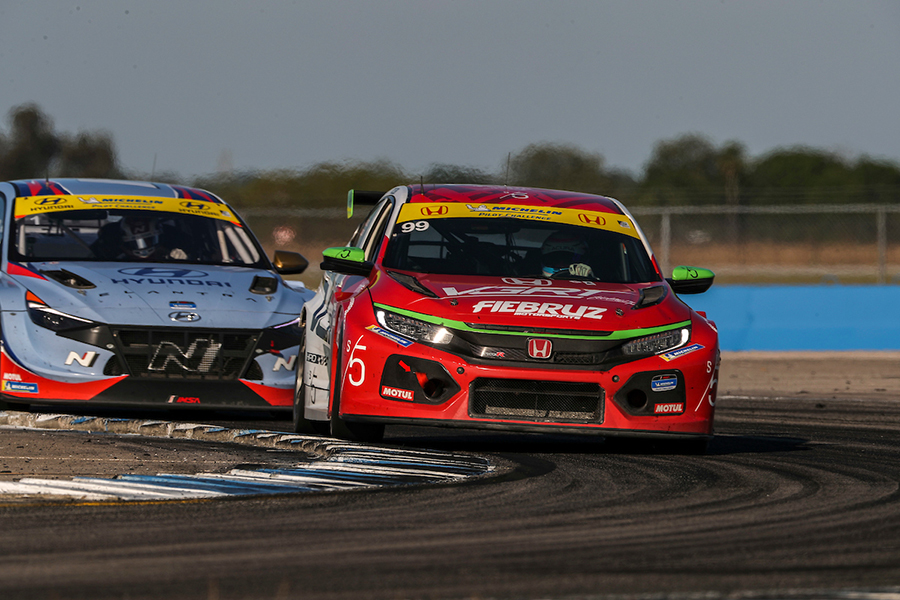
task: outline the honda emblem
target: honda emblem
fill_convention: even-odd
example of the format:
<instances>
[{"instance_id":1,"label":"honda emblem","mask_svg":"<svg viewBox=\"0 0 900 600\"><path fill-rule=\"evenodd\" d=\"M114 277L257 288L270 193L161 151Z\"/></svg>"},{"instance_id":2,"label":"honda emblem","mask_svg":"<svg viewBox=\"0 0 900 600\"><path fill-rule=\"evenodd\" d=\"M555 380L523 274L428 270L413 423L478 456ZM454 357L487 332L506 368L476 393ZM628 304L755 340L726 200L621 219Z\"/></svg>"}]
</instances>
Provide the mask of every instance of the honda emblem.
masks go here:
<instances>
[{"instance_id":1,"label":"honda emblem","mask_svg":"<svg viewBox=\"0 0 900 600\"><path fill-rule=\"evenodd\" d=\"M528 339L528 356L535 359L550 359L552 348L552 344L551 340L543 339Z\"/></svg>"}]
</instances>

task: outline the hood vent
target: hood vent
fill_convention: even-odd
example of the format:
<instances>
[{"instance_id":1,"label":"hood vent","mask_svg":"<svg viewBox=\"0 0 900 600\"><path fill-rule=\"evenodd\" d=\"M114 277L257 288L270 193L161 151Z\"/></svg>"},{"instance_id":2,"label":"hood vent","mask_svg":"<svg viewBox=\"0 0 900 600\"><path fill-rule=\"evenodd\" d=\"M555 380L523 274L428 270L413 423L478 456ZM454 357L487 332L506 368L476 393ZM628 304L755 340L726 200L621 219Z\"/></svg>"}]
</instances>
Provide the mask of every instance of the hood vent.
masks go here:
<instances>
[{"instance_id":1,"label":"hood vent","mask_svg":"<svg viewBox=\"0 0 900 600\"><path fill-rule=\"evenodd\" d=\"M667 286L652 286L654 287L645 288L640 290L640 297L637 303L633 307L633 309L639 309L644 308L658 304L664 299L667 294Z\"/></svg>"},{"instance_id":2,"label":"hood vent","mask_svg":"<svg viewBox=\"0 0 900 600\"><path fill-rule=\"evenodd\" d=\"M392 271L387 271L391 278L392 278L405 287L417 293L433 298L439 297L434 292L427 288L413 276Z\"/></svg>"},{"instance_id":3,"label":"hood vent","mask_svg":"<svg viewBox=\"0 0 900 600\"><path fill-rule=\"evenodd\" d=\"M249 289L250 292L263 295L272 294L276 291L278 284L278 279L271 277L255 276L253 281Z\"/></svg>"},{"instance_id":4,"label":"hood vent","mask_svg":"<svg viewBox=\"0 0 900 600\"><path fill-rule=\"evenodd\" d=\"M42 270L41 273L45 276L65 286L75 289L83 290L86 289L92 289L97 286L85 278L70 272L64 269L59 270Z\"/></svg>"}]
</instances>

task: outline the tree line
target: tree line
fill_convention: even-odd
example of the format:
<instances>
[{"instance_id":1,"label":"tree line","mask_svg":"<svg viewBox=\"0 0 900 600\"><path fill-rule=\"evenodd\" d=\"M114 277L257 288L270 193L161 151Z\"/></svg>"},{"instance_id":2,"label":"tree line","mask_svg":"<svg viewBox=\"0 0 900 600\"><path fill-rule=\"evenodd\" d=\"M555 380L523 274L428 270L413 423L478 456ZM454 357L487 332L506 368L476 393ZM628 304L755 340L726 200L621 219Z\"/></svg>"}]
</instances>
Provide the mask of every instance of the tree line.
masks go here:
<instances>
[{"instance_id":1,"label":"tree line","mask_svg":"<svg viewBox=\"0 0 900 600\"><path fill-rule=\"evenodd\" d=\"M212 174L185 180L172 173L164 177L171 182L199 186L217 193L238 207L314 207L341 206L348 189L385 190L404 182L449 183L489 183L571 190L617 197L630 205L668 206L685 205L741 205L818 203L900 203L900 163L865 156L850 158L831 151L803 146L779 148L753 158L742 143L730 140L718 146L701 134L690 133L656 143L640 175L607 166L603 155L569 144L536 143L509 154L501 173L452 164L433 164L423 173L413 173L390 161L356 162L321 162L304 169ZM35 104L24 104L9 110L7 132L0 131L0 180L52 177L102 177L146 179L151 175L128 171L120 167L111 135L103 132L57 133L50 118Z\"/></svg>"}]
</instances>

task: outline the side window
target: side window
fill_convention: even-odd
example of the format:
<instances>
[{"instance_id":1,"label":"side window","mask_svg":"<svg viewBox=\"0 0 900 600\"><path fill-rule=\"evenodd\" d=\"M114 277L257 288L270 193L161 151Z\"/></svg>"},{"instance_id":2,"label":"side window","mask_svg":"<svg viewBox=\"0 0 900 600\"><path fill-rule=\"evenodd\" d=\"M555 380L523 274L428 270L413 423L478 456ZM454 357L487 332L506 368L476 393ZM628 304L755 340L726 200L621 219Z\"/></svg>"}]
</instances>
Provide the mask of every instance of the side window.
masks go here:
<instances>
[{"instance_id":1,"label":"side window","mask_svg":"<svg viewBox=\"0 0 900 600\"><path fill-rule=\"evenodd\" d=\"M0 240L4 239L5 233L3 229L5 220L6 203L6 199L4 194L0 193Z\"/></svg>"},{"instance_id":2,"label":"side window","mask_svg":"<svg viewBox=\"0 0 900 600\"><path fill-rule=\"evenodd\" d=\"M389 197L385 203L380 208L373 222L373 226L368 233L368 237L366 238L362 247L365 252L366 260L374 260L378 252L378 250L384 238L385 227L393 211L394 205L393 198Z\"/></svg>"},{"instance_id":3,"label":"side window","mask_svg":"<svg viewBox=\"0 0 900 600\"><path fill-rule=\"evenodd\" d=\"M357 227L348 244L350 246L362 248L371 231L373 226L377 220L377 218L387 200L387 198L372 208L362 223Z\"/></svg>"}]
</instances>

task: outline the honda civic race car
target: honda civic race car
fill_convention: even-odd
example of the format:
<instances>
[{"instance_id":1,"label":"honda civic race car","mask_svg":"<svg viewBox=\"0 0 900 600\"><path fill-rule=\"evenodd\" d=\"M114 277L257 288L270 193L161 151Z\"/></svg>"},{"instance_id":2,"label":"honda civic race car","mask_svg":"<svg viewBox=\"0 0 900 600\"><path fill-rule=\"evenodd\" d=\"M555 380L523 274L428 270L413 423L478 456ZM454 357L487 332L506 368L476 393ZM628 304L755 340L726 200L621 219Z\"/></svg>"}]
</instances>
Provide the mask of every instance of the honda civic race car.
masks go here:
<instances>
[{"instance_id":1,"label":"honda civic race car","mask_svg":"<svg viewBox=\"0 0 900 600\"><path fill-rule=\"evenodd\" d=\"M298 372L293 422L297 431L319 431L350 439L378 440L387 424L435 425L520 431L666 437L685 440L685 445L701 449L712 434L719 359L717 328L705 315L692 310L677 295L706 291L715 277L709 270L678 266L666 280L639 226L621 203L606 197L561 191L490 186L416 185L397 187L381 197L346 247L326 249L322 266L325 275L315 297L303 307L304 365ZM351 192L347 202L350 215L363 194Z\"/></svg>"},{"instance_id":2,"label":"honda civic race car","mask_svg":"<svg viewBox=\"0 0 900 600\"><path fill-rule=\"evenodd\" d=\"M303 272L308 263L299 253L277 252L271 263L243 221L225 202L209 192L175 185L126 181L58 179L0 183L3 245L0 266L0 370L3 400L15 406L56 402L171 407L290 409L294 392L298 350L303 337L297 317L313 292L295 283L288 284L280 275Z\"/></svg>"}]
</instances>

